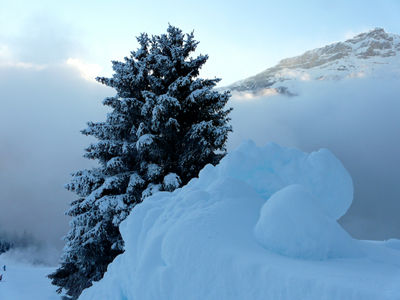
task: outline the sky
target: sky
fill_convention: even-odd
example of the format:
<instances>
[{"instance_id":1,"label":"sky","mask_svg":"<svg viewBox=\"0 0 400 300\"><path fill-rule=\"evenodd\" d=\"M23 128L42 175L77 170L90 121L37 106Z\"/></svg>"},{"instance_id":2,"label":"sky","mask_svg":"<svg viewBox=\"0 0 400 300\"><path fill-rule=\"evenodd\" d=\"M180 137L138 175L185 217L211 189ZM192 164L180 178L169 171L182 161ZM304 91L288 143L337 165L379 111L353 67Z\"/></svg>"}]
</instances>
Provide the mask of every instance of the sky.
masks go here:
<instances>
[{"instance_id":1,"label":"sky","mask_svg":"<svg viewBox=\"0 0 400 300\"><path fill-rule=\"evenodd\" d=\"M396 0L376 1L327 1L323 0L297 1L217 1L210 0L198 1L91 1L23 1L19 0L9 1L1 0L0 21L0 45L9 45L11 54L27 62L32 61L47 63L61 57L65 59L74 58L91 65L91 72L106 74L111 72L110 60L121 59L137 46L135 38L142 32L157 34L164 32L168 23L180 27L186 32L194 31L197 38L201 43L198 50L211 56L203 71L202 76L222 78L221 85L226 85L262 71L267 67L274 65L281 59L299 54L307 50L345 39L355 34L376 27L382 27L389 32L400 32L400 23L398 17L400 10L400 2Z\"/></svg>"},{"instance_id":2,"label":"sky","mask_svg":"<svg viewBox=\"0 0 400 300\"><path fill-rule=\"evenodd\" d=\"M110 61L122 59L138 46L134 37L143 32L159 34L164 32L169 23L179 27L185 32L194 31L196 39L200 41L197 53L206 53L211 56L200 74L204 77L220 77L222 86L258 73L275 64L281 59L300 54L304 51L349 38L357 33L381 26L388 32L400 33L400 1L392 1L175 1L0 1L0 148L0 231L16 232L31 231L39 239L50 242L60 248L63 244L61 237L68 229L68 219L63 214L74 195L63 188L71 172L93 165L81 157L91 140L79 133L87 121L102 120L107 112L100 104L104 97L113 95L113 91L94 82L93 77L112 74ZM246 123L254 125L254 120L263 121L261 117L253 119L246 109L238 107L234 115L238 133L231 145L238 143L238 135L244 138L251 137L260 142L275 140L309 150L319 146L329 145L328 140L316 144L312 137L322 137L323 132L305 137L306 128L302 132L290 130L282 131L282 123L287 117L295 118L295 114L279 114L282 118L274 124L266 122L263 129L283 133L266 135L260 130L252 135ZM350 163L355 156L345 153L342 157ZM345 144L330 145L341 153ZM294 134L304 137L293 142L289 136ZM272 112L281 112L282 108L267 107ZM304 112L298 119L308 117ZM290 126L299 125L294 120Z\"/></svg>"}]
</instances>

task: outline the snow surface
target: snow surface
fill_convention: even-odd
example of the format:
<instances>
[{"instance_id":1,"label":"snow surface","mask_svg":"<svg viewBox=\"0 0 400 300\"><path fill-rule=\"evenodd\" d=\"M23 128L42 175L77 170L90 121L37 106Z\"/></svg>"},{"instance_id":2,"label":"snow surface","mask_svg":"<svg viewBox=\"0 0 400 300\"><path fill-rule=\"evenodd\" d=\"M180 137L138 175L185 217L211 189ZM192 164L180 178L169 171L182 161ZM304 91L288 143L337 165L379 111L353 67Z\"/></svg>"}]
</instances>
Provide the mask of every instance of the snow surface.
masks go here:
<instances>
[{"instance_id":1,"label":"snow surface","mask_svg":"<svg viewBox=\"0 0 400 300\"><path fill-rule=\"evenodd\" d=\"M61 296L56 293L56 287L51 285L50 281L47 277L47 275L53 272L55 268L40 266L35 266L25 263L19 263L9 258L8 254L6 253L0 256L0 268L1 266L0 274L3 274L3 279L0 283L0 300L59 300ZM2 268L5 263L6 267L5 273Z\"/></svg>"},{"instance_id":2,"label":"snow surface","mask_svg":"<svg viewBox=\"0 0 400 300\"><path fill-rule=\"evenodd\" d=\"M208 165L201 172L198 178L191 180L188 185L173 192L158 192L135 207L131 214L120 226L125 243L125 253L117 257L109 267L103 279L82 293L80 300L113 299L117 300L142 299L169 299L173 300L204 299L218 300L223 299L324 300L335 299L339 300L400 299L400 253L397 241L380 242L358 241L353 239L336 223L336 219L343 215L351 204L352 194L352 180L342 165L327 149L309 154L272 144L260 148L250 141L229 154L215 167Z\"/></svg>"},{"instance_id":3,"label":"snow surface","mask_svg":"<svg viewBox=\"0 0 400 300\"><path fill-rule=\"evenodd\" d=\"M308 189L301 185L295 185L288 186L277 192L262 206L260 217L255 228L255 236L260 243L266 248L281 254L296 257L308 259L321 259L347 257L357 257L362 253L359 248L358 244L352 240L350 236L336 221L325 214L322 210L318 201L311 193Z\"/></svg>"}]
</instances>

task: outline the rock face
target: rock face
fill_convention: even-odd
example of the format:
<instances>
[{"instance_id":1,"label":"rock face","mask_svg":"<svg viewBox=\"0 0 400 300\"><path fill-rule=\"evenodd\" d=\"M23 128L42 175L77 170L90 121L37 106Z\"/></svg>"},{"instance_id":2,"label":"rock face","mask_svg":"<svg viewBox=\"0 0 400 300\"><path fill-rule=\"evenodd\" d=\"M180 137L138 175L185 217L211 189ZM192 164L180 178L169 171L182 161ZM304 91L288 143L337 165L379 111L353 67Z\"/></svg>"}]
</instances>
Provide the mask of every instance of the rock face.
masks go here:
<instances>
[{"instance_id":1,"label":"rock face","mask_svg":"<svg viewBox=\"0 0 400 300\"><path fill-rule=\"evenodd\" d=\"M308 51L299 56L283 59L277 65L249 78L239 81L227 87L234 92L241 92L260 93L260 91L267 89L273 89L276 93L285 94L289 96L293 96L297 94L287 86L288 81L293 80L303 81L332 79L336 80L346 78L363 77L374 73L377 68L393 64L400 65L400 35L386 33L382 28L377 28L369 32L360 34L351 39Z\"/></svg>"}]
</instances>

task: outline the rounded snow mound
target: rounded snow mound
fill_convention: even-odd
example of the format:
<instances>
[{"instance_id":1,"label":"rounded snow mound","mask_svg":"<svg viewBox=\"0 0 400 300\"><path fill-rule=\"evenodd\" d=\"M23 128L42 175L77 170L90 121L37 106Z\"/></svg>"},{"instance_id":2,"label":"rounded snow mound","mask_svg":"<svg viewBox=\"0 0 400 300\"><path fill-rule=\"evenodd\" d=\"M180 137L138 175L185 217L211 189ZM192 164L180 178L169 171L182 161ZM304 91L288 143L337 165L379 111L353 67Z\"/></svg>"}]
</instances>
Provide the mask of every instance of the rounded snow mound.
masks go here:
<instances>
[{"instance_id":1,"label":"rounded snow mound","mask_svg":"<svg viewBox=\"0 0 400 300\"><path fill-rule=\"evenodd\" d=\"M260 196L266 200L275 192L291 184L299 184L304 186L319 202L322 209L329 215L336 219L344 215L352 203L353 195L353 186L351 177L338 159L328 150L324 149L308 154L293 148L285 148L271 142L264 147L257 147L253 141L246 141L233 152L227 155L216 168L207 165L200 174L200 182L205 186L218 178L231 177L245 182L252 186Z\"/></svg>"},{"instance_id":2,"label":"rounded snow mound","mask_svg":"<svg viewBox=\"0 0 400 300\"><path fill-rule=\"evenodd\" d=\"M282 254L294 257L299 257L307 259L322 259L355 256L360 254L357 246L348 233L332 218L323 211L320 206L320 202L312 195L308 189L301 185L295 184L284 188L273 194L267 202L262 206L260 217L255 228L255 235L258 240L264 247Z\"/></svg>"},{"instance_id":3,"label":"rounded snow mound","mask_svg":"<svg viewBox=\"0 0 400 300\"><path fill-rule=\"evenodd\" d=\"M222 300L264 299L285 300L302 299L349 300L396 299L400 294L398 279L400 268L397 263L389 264L399 260L400 253L385 246L378 251L367 249L380 245L352 240L335 221L346 212L351 203L353 191L351 178L342 165L327 149L309 154L272 144L260 148L250 141L229 154L215 167L208 165L200 172L199 177L192 180L185 186L172 192L158 192L137 205L120 227L125 244L125 251L110 264L104 278L82 293L80 300L114 299L119 300L157 300L162 299L185 300ZM360 252L367 254L356 256Z\"/></svg>"}]
</instances>

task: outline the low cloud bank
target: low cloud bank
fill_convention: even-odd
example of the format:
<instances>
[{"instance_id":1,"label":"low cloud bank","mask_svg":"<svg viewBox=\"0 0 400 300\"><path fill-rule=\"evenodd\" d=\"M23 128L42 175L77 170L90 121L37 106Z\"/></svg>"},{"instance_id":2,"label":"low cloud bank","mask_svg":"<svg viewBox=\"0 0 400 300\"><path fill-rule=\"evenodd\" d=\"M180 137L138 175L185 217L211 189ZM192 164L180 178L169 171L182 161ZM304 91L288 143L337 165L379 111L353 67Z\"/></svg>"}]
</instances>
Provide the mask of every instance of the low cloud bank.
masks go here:
<instances>
[{"instance_id":1,"label":"low cloud bank","mask_svg":"<svg viewBox=\"0 0 400 300\"><path fill-rule=\"evenodd\" d=\"M313 82L302 82L297 88L300 96L292 97L277 95L266 97L257 97L246 100L233 96L230 104L235 108L232 114L233 132L230 138L229 149L233 149L243 140L251 138L261 145L271 141L287 146L297 147L305 151L310 151L320 148L328 148L341 160L352 176L355 189L355 198L352 206L348 212L341 220L342 224L354 237L368 239L386 239L392 237L400 238L400 186L398 182L400 175L400 121L400 87L398 78L364 78L339 81Z\"/></svg>"},{"instance_id":2,"label":"low cloud bank","mask_svg":"<svg viewBox=\"0 0 400 300\"><path fill-rule=\"evenodd\" d=\"M0 245L3 244L8 245L7 251L1 253L1 260L21 264L54 266L59 262L59 250L52 241L40 241L32 234L25 231L21 233L13 232L15 233L4 232L0 233Z\"/></svg>"},{"instance_id":3,"label":"low cloud bank","mask_svg":"<svg viewBox=\"0 0 400 300\"><path fill-rule=\"evenodd\" d=\"M68 218L63 215L74 195L64 189L63 185L69 181L71 172L93 165L93 163L83 158L84 148L88 146L92 139L82 136L79 131L86 127L86 121L104 119L106 111L101 104L102 99L113 92L98 84L83 79L77 69L66 64L55 64L41 69L17 66L0 66L0 96L2 107L0 111L0 229L9 233L29 231L37 240L49 243L59 251L63 244L61 238L68 230Z\"/></svg>"}]
</instances>

